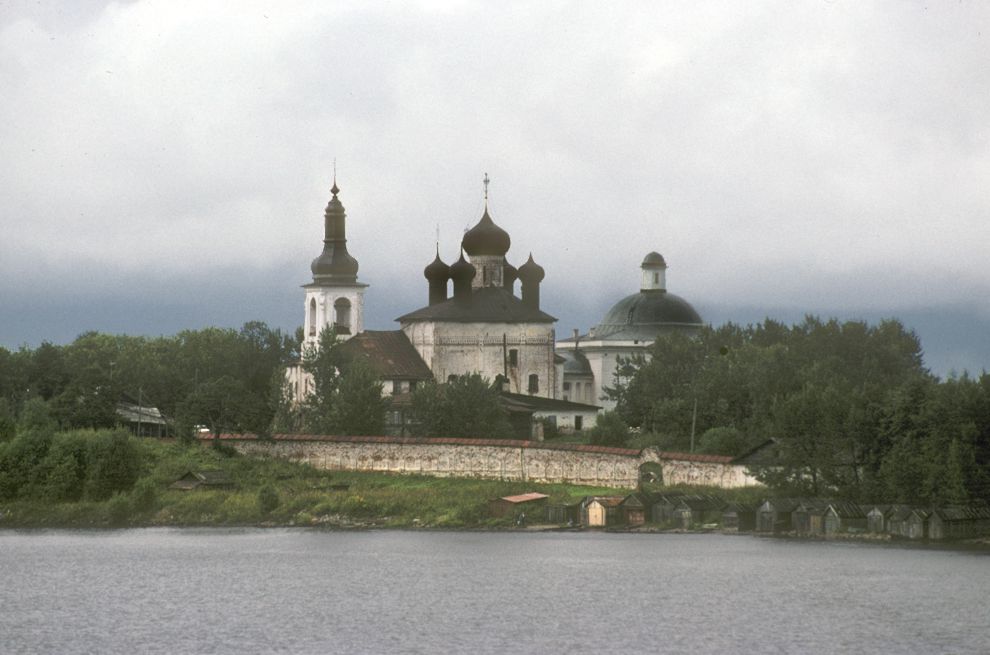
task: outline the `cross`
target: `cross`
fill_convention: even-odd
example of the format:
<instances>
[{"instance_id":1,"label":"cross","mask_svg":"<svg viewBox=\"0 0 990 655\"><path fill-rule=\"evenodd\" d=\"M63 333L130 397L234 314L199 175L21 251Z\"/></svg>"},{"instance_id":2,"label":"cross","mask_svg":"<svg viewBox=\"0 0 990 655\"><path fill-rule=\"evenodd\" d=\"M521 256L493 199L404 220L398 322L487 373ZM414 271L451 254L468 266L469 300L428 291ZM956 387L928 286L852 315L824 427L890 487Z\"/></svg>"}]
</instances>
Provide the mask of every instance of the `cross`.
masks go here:
<instances>
[{"instance_id":1,"label":"cross","mask_svg":"<svg viewBox=\"0 0 990 655\"><path fill-rule=\"evenodd\" d=\"M484 187L484 198L487 205L488 198L488 188L490 181L487 172L484 175L483 183Z\"/></svg>"}]
</instances>

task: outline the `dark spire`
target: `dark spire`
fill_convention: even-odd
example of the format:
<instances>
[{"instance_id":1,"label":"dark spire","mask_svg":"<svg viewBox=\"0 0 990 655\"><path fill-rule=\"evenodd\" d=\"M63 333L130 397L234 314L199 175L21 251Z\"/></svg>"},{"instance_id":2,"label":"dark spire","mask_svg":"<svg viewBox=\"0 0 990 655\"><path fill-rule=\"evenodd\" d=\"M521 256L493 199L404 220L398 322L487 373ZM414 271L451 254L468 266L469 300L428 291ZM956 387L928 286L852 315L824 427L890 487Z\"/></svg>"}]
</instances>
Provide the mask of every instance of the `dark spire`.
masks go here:
<instances>
[{"instance_id":1,"label":"dark spire","mask_svg":"<svg viewBox=\"0 0 990 655\"><path fill-rule=\"evenodd\" d=\"M514 293L514 283L518 278L518 270L506 261L503 266L503 288L510 293Z\"/></svg>"},{"instance_id":2,"label":"dark spire","mask_svg":"<svg viewBox=\"0 0 990 655\"><path fill-rule=\"evenodd\" d=\"M343 206L338 197L339 190L337 186L334 173L334 181L331 189L332 197L325 211L325 234L323 251L312 263L311 268L315 283L355 283L359 266L357 260L347 252L346 241L346 214Z\"/></svg>"},{"instance_id":3,"label":"dark spire","mask_svg":"<svg viewBox=\"0 0 990 655\"><path fill-rule=\"evenodd\" d=\"M521 282L521 299L524 304L533 309L539 310L540 296L539 285L545 276L545 272L543 268L534 262L531 252L528 259L518 270L518 276Z\"/></svg>"},{"instance_id":4,"label":"dark spire","mask_svg":"<svg viewBox=\"0 0 990 655\"><path fill-rule=\"evenodd\" d=\"M459 260L450 266L450 276L453 281L453 291L455 300L467 300L470 296L472 292L471 284L475 276L476 270L474 266L465 260L464 256L464 252L462 249Z\"/></svg>"},{"instance_id":5,"label":"dark spire","mask_svg":"<svg viewBox=\"0 0 990 655\"><path fill-rule=\"evenodd\" d=\"M439 249L438 246L436 256L432 263L426 266L424 270L424 275L428 281L429 285L429 304L433 305L447 300L447 283L451 276L451 268L442 261L439 256Z\"/></svg>"}]
</instances>

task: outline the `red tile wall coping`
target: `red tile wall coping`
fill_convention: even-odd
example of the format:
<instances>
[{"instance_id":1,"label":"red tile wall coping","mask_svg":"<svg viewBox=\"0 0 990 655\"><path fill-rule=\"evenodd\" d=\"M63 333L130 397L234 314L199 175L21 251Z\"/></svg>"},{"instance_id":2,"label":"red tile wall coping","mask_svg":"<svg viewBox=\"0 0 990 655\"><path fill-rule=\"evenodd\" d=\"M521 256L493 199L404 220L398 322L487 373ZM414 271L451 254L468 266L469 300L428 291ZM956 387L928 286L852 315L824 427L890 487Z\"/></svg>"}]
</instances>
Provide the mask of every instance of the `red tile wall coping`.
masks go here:
<instances>
[{"instance_id":1,"label":"red tile wall coping","mask_svg":"<svg viewBox=\"0 0 990 655\"><path fill-rule=\"evenodd\" d=\"M470 438L432 438L381 436L352 436L296 434L276 434L271 436L274 441L302 441L317 442L403 444L432 445L456 445L557 450L640 457L643 450L570 443L552 443L522 440L476 439ZM726 464L733 462L733 456L659 451L660 459ZM221 441L251 441L258 440L257 435L249 433L235 434L224 433L219 436ZM211 441L214 436L210 433L202 433L198 438L202 441Z\"/></svg>"}]
</instances>

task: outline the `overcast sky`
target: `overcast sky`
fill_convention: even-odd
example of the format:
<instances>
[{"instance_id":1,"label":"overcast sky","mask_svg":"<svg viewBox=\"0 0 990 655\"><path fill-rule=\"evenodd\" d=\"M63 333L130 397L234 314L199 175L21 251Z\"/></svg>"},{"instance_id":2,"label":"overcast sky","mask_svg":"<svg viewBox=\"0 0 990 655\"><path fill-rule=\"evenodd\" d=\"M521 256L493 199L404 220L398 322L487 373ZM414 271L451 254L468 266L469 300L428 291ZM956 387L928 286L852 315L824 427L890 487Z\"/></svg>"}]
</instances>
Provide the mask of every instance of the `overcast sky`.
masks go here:
<instances>
[{"instance_id":1,"label":"overcast sky","mask_svg":"<svg viewBox=\"0 0 990 655\"><path fill-rule=\"evenodd\" d=\"M847 0L765 3L530 3L56 2L0 1L0 346L67 341L86 330L152 335L258 319L289 330L302 323L302 285L310 280L309 262L319 253L334 161L348 220L348 244L368 289L366 328L394 329L393 318L427 303L423 267L432 260L438 231L442 258L456 260L460 236L483 212L482 176L490 174L490 214L513 238L508 260L519 266L530 253L548 271L542 287L543 309L560 318L558 336L593 326L616 300L638 289L640 260L654 249L669 263L668 288L692 302L708 321L798 320L807 313L848 318L900 317L921 336L928 364L937 372L990 369L990 2L874 3Z\"/></svg>"}]
</instances>

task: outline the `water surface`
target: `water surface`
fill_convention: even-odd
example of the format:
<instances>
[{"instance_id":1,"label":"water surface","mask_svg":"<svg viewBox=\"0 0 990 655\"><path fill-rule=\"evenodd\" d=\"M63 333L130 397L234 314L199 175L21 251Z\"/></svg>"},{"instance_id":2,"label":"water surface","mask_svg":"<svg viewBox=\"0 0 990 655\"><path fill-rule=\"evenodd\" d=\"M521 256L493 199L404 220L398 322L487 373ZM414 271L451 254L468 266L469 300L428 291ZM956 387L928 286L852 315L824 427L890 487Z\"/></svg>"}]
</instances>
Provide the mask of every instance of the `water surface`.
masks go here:
<instances>
[{"instance_id":1,"label":"water surface","mask_svg":"<svg viewBox=\"0 0 990 655\"><path fill-rule=\"evenodd\" d=\"M847 543L793 542L744 536L564 533L495 533L404 531L336 532L283 529L140 529L119 531L0 531L0 650L6 653L543 653L547 652L796 653L986 653L990 648L990 558L986 554Z\"/></svg>"}]
</instances>

